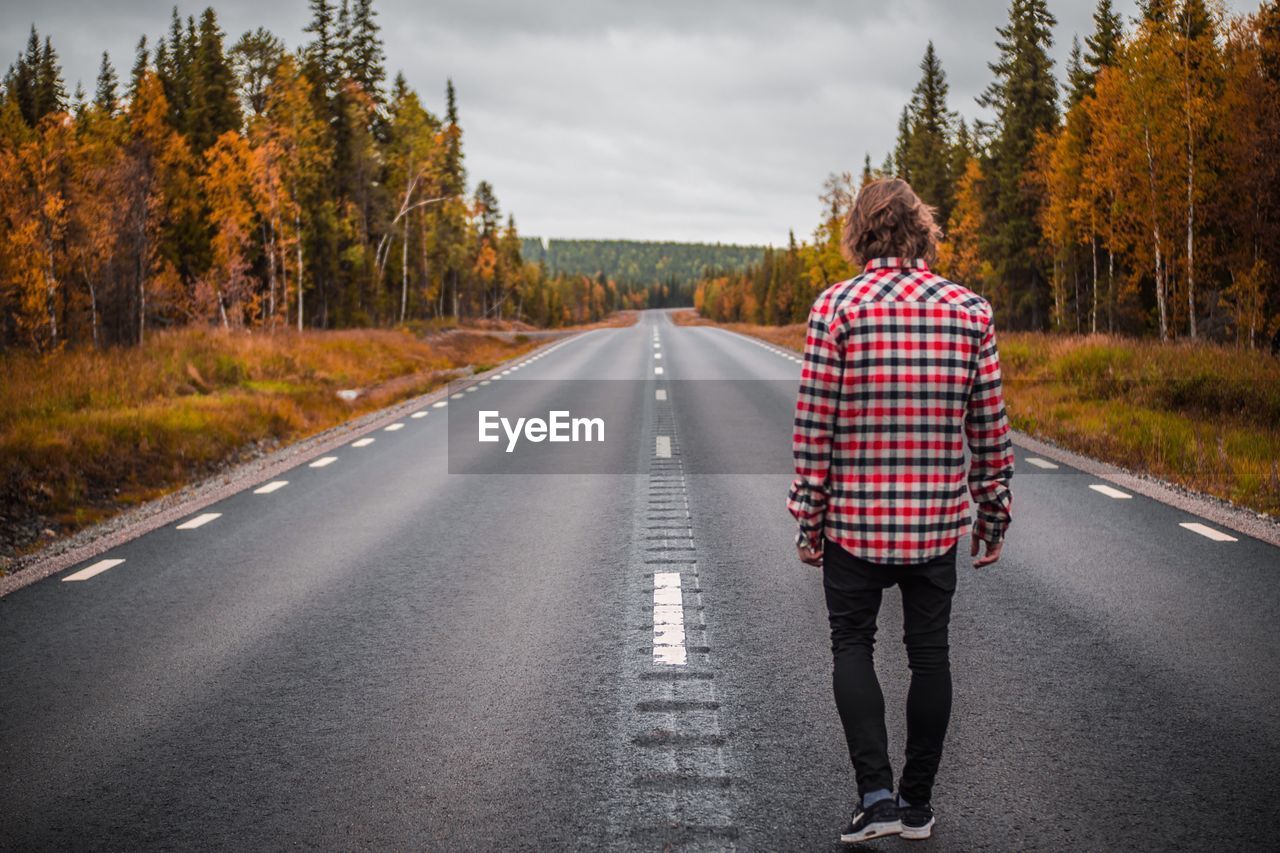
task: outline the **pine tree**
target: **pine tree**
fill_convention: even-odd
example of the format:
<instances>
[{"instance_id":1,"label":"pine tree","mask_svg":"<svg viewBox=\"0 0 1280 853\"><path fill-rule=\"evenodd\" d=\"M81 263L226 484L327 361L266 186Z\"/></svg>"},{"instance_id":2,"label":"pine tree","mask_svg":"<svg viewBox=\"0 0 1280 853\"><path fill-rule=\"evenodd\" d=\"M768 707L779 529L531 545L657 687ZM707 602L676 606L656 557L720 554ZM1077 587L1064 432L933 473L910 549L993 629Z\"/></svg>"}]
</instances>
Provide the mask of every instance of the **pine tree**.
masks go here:
<instances>
[{"instance_id":1,"label":"pine tree","mask_svg":"<svg viewBox=\"0 0 1280 853\"><path fill-rule=\"evenodd\" d=\"M193 151L204 152L226 131L238 129L242 120L236 96L236 78L223 49L223 35L218 25L214 9L205 8L200 20L197 43L190 62L192 107L188 133Z\"/></svg>"},{"instance_id":2,"label":"pine tree","mask_svg":"<svg viewBox=\"0 0 1280 853\"><path fill-rule=\"evenodd\" d=\"M190 72L190 43L184 23L176 6L172 9L168 39L159 39L155 57L156 72L162 85L169 110L169 119L172 126L184 134L190 132L190 109L192 98Z\"/></svg>"},{"instance_id":3,"label":"pine tree","mask_svg":"<svg viewBox=\"0 0 1280 853\"><path fill-rule=\"evenodd\" d=\"M95 105L107 115L114 115L119 106L117 90L118 84L116 73L110 61L108 51L103 51L94 100Z\"/></svg>"},{"instance_id":4,"label":"pine tree","mask_svg":"<svg viewBox=\"0 0 1280 853\"><path fill-rule=\"evenodd\" d=\"M915 89L909 108L909 127L905 152L906 166L903 171L919 196L938 211L938 223L945 224L952 208L954 193L954 178L950 151L952 144L952 130L957 118L947 107L948 84L931 40L920 64L922 75Z\"/></svg>"},{"instance_id":5,"label":"pine tree","mask_svg":"<svg viewBox=\"0 0 1280 853\"><path fill-rule=\"evenodd\" d=\"M346 49L348 60L347 74L369 94L376 103L382 103L383 95L381 89L386 77L383 48L379 33L379 26L374 19L376 14L372 7L372 0L356 0L351 14Z\"/></svg>"},{"instance_id":6,"label":"pine tree","mask_svg":"<svg viewBox=\"0 0 1280 853\"><path fill-rule=\"evenodd\" d=\"M1085 65L1089 74L1090 94L1098 72L1105 67L1110 67L1117 64L1124 36L1122 20L1113 7L1111 0L1100 0L1093 16L1094 31L1085 41L1087 51L1084 56Z\"/></svg>"},{"instance_id":7,"label":"pine tree","mask_svg":"<svg viewBox=\"0 0 1280 853\"><path fill-rule=\"evenodd\" d=\"M37 78L40 65L40 41L36 28L32 24L25 54L20 54L16 61L10 68L6 76L6 85L7 99L15 103L24 121L30 126L34 126L40 117L37 90Z\"/></svg>"},{"instance_id":8,"label":"pine tree","mask_svg":"<svg viewBox=\"0 0 1280 853\"><path fill-rule=\"evenodd\" d=\"M305 71L317 88L316 98L325 103L336 92L339 75L338 65L341 54L333 6L329 0L310 0L312 20L303 30L313 36L312 41L304 47Z\"/></svg>"},{"instance_id":9,"label":"pine tree","mask_svg":"<svg viewBox=\"0 0 1280 853\"><path fill-rule=\"evenodd\" d=\"M251 116L259 116L265 111L267 96L267 89L284 55L284 43L267 29L260 27L253 31L244 33L229 53L228 58L239 84L239 99L243 108Z\"/></svg>"},{"instance_id":10,"label":"pine tree","mask_svg":"<svg viewBox=\"0 0 1280 853\"><path fill-rule=\"evenodd\" d=\"M135 62L131 72L129 95L131 101L137 97L138 88L149 68L149 56L147 38L144 34L140 38L136 48Z\"/></svg>"},{"instance_id":11,"label":"pine tree","mask_svg":"<svg viewBox=\"0 0 1280 853\"><path fill-rule=\"evenodd\" d=\"M1040 199L1023 181L1040 134L1057 125L1057 87L1048 50L1053 45L1051 31L1056 22L1043 0L1012 0L1008 25L998 29L1000 58L989 65L996 78L978 101L996 113L995 136L982 168L988 187L993 226L986 240L986 255L992 262L999 280L1001 307L1012 314L1007 326L1040 329L1044 323L1043 305L1047 281L1043 268L1043 251L1038 223Z\"/></svg>"},{"instance_id":12,"label":"pine tree","mask_svg":"<svg viewBox=\"0 0 1280 853\"><path fill-rule=\"evenodd\" d=\"M893 167L890 174L907 181L911 180L909 169L909 150L911 142L910 135L910 112L908 106L904 106L898 122L898 131L894 151L892 155Z\"/></svg>"},{"instance_id":13,"label":"pine tree","mask_svg":"<svg viewBox=\"0 0 1280 853\"><path fill-rule=\"evenodd\" d=\"M1072 48L1068 61L1066 86L1066 107L1068 111L1076 106L1090 92L1091 78L1083 63L1081 45L1077 35L1073 40Z\"/></svg>"},{"instance_id":14,"label":"pine tree","mask_svg":"<svg viewBox=\"0 0 1280 853\"><path fill-rule=\"evenodd\" d=\"M35 80L35 96L37 116L41 117L50 113L65 111L67 96L57 55L52 46L51 39L46 35Z\"/></svg>"}]
</instances>

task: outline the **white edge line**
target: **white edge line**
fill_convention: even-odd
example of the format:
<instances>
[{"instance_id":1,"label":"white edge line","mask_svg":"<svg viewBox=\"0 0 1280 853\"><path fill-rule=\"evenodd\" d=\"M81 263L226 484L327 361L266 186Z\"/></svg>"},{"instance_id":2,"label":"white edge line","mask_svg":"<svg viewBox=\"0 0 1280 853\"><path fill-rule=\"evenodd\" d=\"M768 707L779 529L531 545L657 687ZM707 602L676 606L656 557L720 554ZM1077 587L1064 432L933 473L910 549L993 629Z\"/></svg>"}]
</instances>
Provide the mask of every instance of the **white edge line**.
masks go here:
<instances>
[{"instance_id":1,"label":"white edge line","mask_svg":"<svg viewBox=\"0 0 1280 853\"><path fill-rule=\"evenodd\" d=\"M205 525L221 517L222 513L203 513L177 525L175 529L182 530L187 530L196 529Z\"/></svg>"},{"instance_id":2,"label":"white edge line","mask_svg":"<svg viewBox=\"0 0 1280 853\"><path fill-rule=\"evenodd\" d=\"M81 581L89 579L107 570L124 563L126 559L120 558L109 558L100 560L81 570L62 578L62 582L75 581Z\"/></svg>"}]
</instances>

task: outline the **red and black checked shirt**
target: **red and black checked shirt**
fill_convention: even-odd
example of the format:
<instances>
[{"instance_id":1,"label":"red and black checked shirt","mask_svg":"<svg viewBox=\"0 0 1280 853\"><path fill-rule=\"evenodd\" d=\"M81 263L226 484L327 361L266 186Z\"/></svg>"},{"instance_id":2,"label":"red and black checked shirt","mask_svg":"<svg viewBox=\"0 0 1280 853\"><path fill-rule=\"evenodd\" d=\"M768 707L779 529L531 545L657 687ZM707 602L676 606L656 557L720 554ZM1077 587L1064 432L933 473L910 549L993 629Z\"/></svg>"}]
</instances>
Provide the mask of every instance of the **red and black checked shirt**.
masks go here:
<instances>
[{"instance_id":1,"label":"red and black checked shirt","mask_svg":"<svg viewBox=\"0 0 1280 853\"><path fill-rule=\"evenodd\" d=\"M967 437L973 463L967 473L967 485L978 513L974 529L987 543L1001 540L1010 521L1013 456L1003 395L991 304L971 291L932 273L923 260L876 258L868 263L862 275L830 287L818 298L810 315L792 440L797 476L790 490L788 508L799 521L802 534L816 547L825 535L856 556L882 564L919 563L946 552L971 524L967 499L964 444Z\"/></svg>"}]
</instances>

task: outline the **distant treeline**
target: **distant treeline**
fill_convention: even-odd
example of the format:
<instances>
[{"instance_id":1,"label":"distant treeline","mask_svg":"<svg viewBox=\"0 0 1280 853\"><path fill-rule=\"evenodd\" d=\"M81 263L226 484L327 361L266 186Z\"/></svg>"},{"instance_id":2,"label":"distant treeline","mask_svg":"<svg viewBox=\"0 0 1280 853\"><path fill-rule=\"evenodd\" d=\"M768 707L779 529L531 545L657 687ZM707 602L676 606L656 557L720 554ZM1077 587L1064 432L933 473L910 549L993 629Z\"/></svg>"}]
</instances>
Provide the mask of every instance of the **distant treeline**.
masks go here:
<instances>
[{"instance_id":1,"label":"distant treeline","mask_svg":"<svg viewBox=\"0 0 1280 853\"><path fill-rule=\"evenodd\" d=\"M1001 327L1037 331L1106 332L1235 342L1248 347L1275 347L1280 338L1280 156L1280 2L1268 0L1252 15L1230 16L1219 4L1202 0L1142 0L1136 20L1126 23L1108 0L1098 1L1090 34L1075 42L1062 80L1056 78L1049 53L1055 21L1044 0L1011 0L1008 24L998 29L992 82L979 100L995 120L968 124L947 104L948 87L940 58L930 43L921 64L921 79L900 116L897 145L878 169L867 158L860 179L849 173L830 177L823 195L823 220L810 240L770 253L744 273L708 276L698 287L696 303L712 319L778 324L802 319L817 292L856 273L839 252L841 221L862 183L885 176L904 177L937 212L946 234L937 259L941 272L991 299Z\"/></svg>"},{"instance_id":2,"label":"distant treeline","mask_svg":"<svg viewBox=\"0 0 1280 853\"><path fill-rule=\"evenodd\" d=\"M624 287L649 289L653 294L649 307L691 306L694 284L712 270L729 271L742 270L759 261L764 250L759 246L619 240L587 240L551 239L544 244L541 239L525 237L521 251L527 261L544 263L551 275L586 275L594 278L602 275Z\"/></svg>"}]
</instances>

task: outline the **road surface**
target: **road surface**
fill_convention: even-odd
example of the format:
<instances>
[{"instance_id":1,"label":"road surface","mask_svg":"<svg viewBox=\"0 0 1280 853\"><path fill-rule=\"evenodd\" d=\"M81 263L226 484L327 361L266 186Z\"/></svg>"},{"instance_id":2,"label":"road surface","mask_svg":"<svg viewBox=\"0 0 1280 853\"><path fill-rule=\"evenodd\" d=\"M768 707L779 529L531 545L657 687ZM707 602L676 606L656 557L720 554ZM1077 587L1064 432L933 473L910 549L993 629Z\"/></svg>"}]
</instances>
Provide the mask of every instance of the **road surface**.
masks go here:
<instances>
[{"instance_id":1,"label":"road surface","mask_svg":"<svg viewBox=\"0 0 1280 853\"><path fill-rule=\"evenodd\" d=\"M56 849L833 850L853 799L853 780L831 694L829 645L819 572L796 561L785 503L795 356L715 328L674 326L663 312L646 312L634 328L596 330L554 345L509 373L463 394L501 409L556 385L520 380L623 379L609 404L611 474L450 475L445 405L349 445L218 503L0 600L0 850ZM1213 524L1138 495L1120 497L1098 478L1017 452L1015 518L1001 562L978 571L963 554L951 633L956 707L936 793L937 833L921 850L1273 849L1280 791L1280 549L1243 536L1218 542ZM888 593L882 613L877 664L885 690L893 749L901 755L906 668L897 592ZM866 849L907 850L912 843L888 838ZM773 380L697 387L690 380Z\"/></svg>"}]
</instances>

